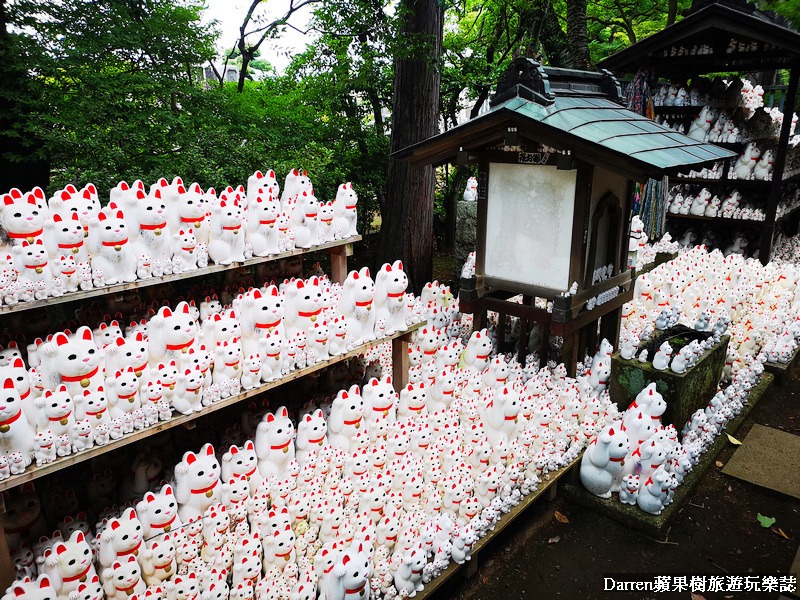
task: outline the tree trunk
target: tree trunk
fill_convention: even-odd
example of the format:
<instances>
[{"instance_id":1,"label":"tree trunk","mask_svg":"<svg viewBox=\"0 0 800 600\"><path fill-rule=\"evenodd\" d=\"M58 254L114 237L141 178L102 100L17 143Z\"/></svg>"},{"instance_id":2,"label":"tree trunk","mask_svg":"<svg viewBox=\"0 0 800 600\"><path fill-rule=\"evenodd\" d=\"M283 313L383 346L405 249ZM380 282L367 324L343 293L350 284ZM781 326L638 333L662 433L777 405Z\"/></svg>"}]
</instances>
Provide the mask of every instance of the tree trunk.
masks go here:
<instances>
[{"instance_id":1,"label":"tree trunk","mask_svg":"<svg viewBox=\"0 0 800 600\"><path fill-rule=\"evenodd\" d=\"M666 25L668 26L674 24L676 20L678 5L678 0L668 0L668 12L667 21Z\"/></svg>"},{"instance_id":2,"label":"tree trunk","mask_svg":"<svg viewBox=\"0 0 800 600\"><path fill-rule=\"evenodd\" d=\"M15 187L25 191L37 186L47 189L50 179L50 161L44 157L44 145L41 140L26 132L24 122L32 118L26 100L34 97L34 92L29 89L29 77L19 48L14 44L8 28L8 19L6 11L7 0L0 0L0 146L3 150L0 154L0 190L5 191Z\"/></svg>"},{"instance_id":3,"label":"tree trunk","mask_svg":"<svg viewBox=\"0 0 800 600\"><path fill-rule=\"evenodd\" d=\"M587 0L566 0L566 4L567 38L575 69L589 69L590 59L588 43L587 18Z\"/></svg>"},{"instance_id":4,"label":"tree trunk","mask_svg":"<svg viewBox=\"0 0 800 600\"><path fill-rule=\"evenodd\" d=\"M418 43L422 49L410 57L396 58L395 62L391 146L391 153L423 140L437 134L441 75L438 64L442 51L443 27L443 10L437 0L402 0L400 10L406 14L400 35L402 39L410 39ZM412 288L417 294L432 275L433 243L433 212L435 181L435 172L432 165L412 170L407 162L390 158L388 167L386 209L383 213L380 242L375 254L375 266L401 258Z\"/></svg>"},{"instance_id":5,"label":"tree trunk","mask_svg":"<svg viewBox=\"0 0 800 600\"><path fill-rule=\"evenodd\" d=\"M544 0L542 25L540 37L542 48L548 59L549 64L554 67L567 68L575 68L568 42L559 22L550 0Z\"/></svg>"}]
</instances>

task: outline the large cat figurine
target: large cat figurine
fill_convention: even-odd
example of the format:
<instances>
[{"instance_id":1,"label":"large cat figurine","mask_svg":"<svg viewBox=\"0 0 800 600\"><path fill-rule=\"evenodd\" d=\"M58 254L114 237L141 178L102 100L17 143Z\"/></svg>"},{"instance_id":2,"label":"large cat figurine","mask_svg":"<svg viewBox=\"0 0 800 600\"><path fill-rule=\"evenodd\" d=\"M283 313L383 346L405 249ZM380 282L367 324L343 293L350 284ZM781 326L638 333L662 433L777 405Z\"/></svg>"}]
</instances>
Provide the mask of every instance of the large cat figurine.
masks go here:
<instances>
[{"instance_id":1,"label":"large cat figurine","mask_svg":"<svg viewBox=\"0 0 800 600\"><path fill-rule=\"evenodd\" d=\"M209 220L207 214L207 206L203 199L203 192L198 183L193 183L187 190L181 184L177 187L176 192L168 205L168 221L171 231L176 232L182 229L187 230L192 230L198 243L208 244L209 238Z\"/></svg>"},{"instance_id":2,"label":"large cat figurine","mask_svg":"<svg viewBox=\"0 0 800 600\"><path fill-rule=\"evenodd\" d=\"M246 240L252 246L254 256L261 257L279 253L279 231L276 225L278 215L280 211L280 203L270 195L259 194L254 202L250 202L248 211L247 220Z\"/></svg>"},{"instance_id":3,"label":"large cat figurine","mask_svg":"<svg viewBox=\"0 0 800 600\"><path fill-rule=\"evenodd\" d=\"M210 260L217 264L228 265L234 262L244 262L245 230L242 209L237 199L222 200L218 205L213 206L211 210L211 223L209 235L208 254Z\"/></svg>"},{"instance_id":4,"label":"large cat figurine","mask_svg":"<svg viewBox=\"0 0 800 600\"><path fill-rule=\"evenodd\" d=\"M34 448L34 431L24 413L22 401L12 379L6 378L0 391L0 455L9 455L15 452L21 453L25 466L31 463L31 454Z\"/></svg>"},{"instance_id":5,"label":"large cat figurine","mask_svg":"<svg viewBox=\"0 0 800 600\"><path fill-rule=\"evenodd\" d=\"M179 365L185 369L184 363L189 360L188 353L195 342L199 329L199 325L187 302L183 301L177 305L174 312L168 307L162 307L159 311L148 323L149 349L149 358L151 366L174 360Z\"/></svg>"},{"instance_id":6,"label":"large cat figurine","mask_svg":"<svg viewBox=\"0 0 800 600\"><path fill-rule=\"evenodd\" d=\"M82 325L71 338L62 332L57 333L52 340L41 345L38 354L41 359L39 373L41 377L41 384L45 389L56 390L61 383L65 384L68 392L73 397L78 394L83 394L83 390L96 391L104 384L104 356L94 340L92 330Z\"/></svg>"},{"instance_id":7,"label":"large cat figurine","mask_svg":"<svg viewBox=\"0 0 800 600\"><path fill-rule=\"evenodd\" d=\"M16 259L18 274L17 281L33 284L43 283L48 297L53 284L53 279L57 272L48 258L48 252L41 239L37 239L32 245L23 240L21 244L13 247L12 252Z\"/></svg>"},{"instance_id":8,"label":"large cat figurine","mask_svg":"<svg viewBox=\"0 0 800 600\"><path fill-rule=\"evenodd\" d=\"M283 296L275 286L270 286L264 291L258 289L252 290L245 295L240 309L241 315L240 319L243 351L245 356L261 352L259 340L264 338L266 334L279 331L283 337L284 328L282 320L283 314Z\"/></svg>"},{"instance_id":9,"label":"large cat figurine","mask_svg":"<svg viewBox=\"0 0 800 600\"><path fill-rule=\"evenodd\" d=\"M137 256L147 253L153 261L161 260L164 265L169 264L171 273L172 249L172 236L167 220L167 207L159 187L149 197L141 191L137 191L137 200L135 206L135 210L131 216L135 221L137 229L131 234L136 238L133 246Z\"/></svg>"},{"instance_id":10,"label":"large cat figurine","mask_svg":"<svg viewBox=\"0 0 800 600\"><path fill-rule=\"evenodd\" d=\"M298 196L290 215L290 226L295 235L295 243L297 248L308 248L319 243L318 228L319 203L316 199L311 191L302 191Z\"/></svg>"},{"instance_id":11,"label":"large cat figurine","mask_svg":"<svg viewBox=\"0 0 800 600\"><path fill-rule=\"evenodd\" d=\"M336 197L334 201L334 226L344 239L353 236L358 235L356 228L357 220L357 208L358 197L351 183L345 183L338 188Z\"/></svg>"},{"instance_id":12,"label":"large cat figurine","mask_svg":"<svg viewBox=\"0 0 800 600\"><path fill-rule=\"evenodd\" d=\"M63 218L57 213L45 223L45 232L44 241L50 256L68 255L72 257L76 263L88 262L89 258L89 251L84 229L77 212L72 212L71 217Z\"/></svg>"},{"instance_id":13,"label":"large cat figurine","mask_svg":"<svg viewBox=\"0 0 800 600\"><path fill-rule=\"evenodd\" d=\"M37 240L43 239L44 225L48 214L39 204L36 196L32 193L28 193L23 196L19 190L15 189L3 196L4 204L0 213L0 223L10 239L12 246L21 245L24 240L31 245Z\"/></svg>"},{"instance_id":14,"label":"large cat figurine","mask_svg":"<svg viewBox=\"0 0 800 600\"><path fill-rule=\"evenodd\" d=\"M307 280L296 280L288 284L285 289L284 310L284 332L287 339L292 339L301 331L307 334L313 327L315 322L320 319L323 308L323 295L318 276Z\"/></svg>"},{"instance_id":15,"label":"large cat figurine","mask_svg":"<svg viewBox=\"0 0 800 600\"><path fill-rule=\"evenodd\" d=\"M405 292L408 285L408 279L403 270L402 262L398 260L391 264L384 264L379 271L375 280L375 289L374 308L376 323L381 319L386 323L385 334L390 335L407 329L406 322L406 307Z\"/></svg>"},{"instance_id":16,"label":"large cat figurine","mask_svg":"<svg viewBox=\"0 0 800 600\"><path fill-rule=\"evenodd\" d=\"M352 336L355 344L359 345L375 340L375 322L376 318L374 309L375 285L370 276L368 268L364 267L359 271L350 272L344 282L341 297L339 301L339 313L344 315L348 334Z\"/></svg>"},{"instance_id":17,"label":"large cat figurine","mask_svg":"<svg viewBox=\"0 0 800 600\"><path fill-rule=\"evenodd\" d=\"M220 473L220 466L215 456L213 445L205 444L197 455L192 452L185 452L182 461L175 466L175 496L179 504L179 517L185 523L201 518L206 509L213 504L220 502L221 498Z\"/></svg>"},{"instance_id":18,"label":"large cat figurine","mask_svg":"<svg viewBox=\"0 0 800 600\"><path fill-rule=\"evenodd\" d=\"M130 233L123 212L119 210L115 211L102 211L89 221L90 233L89 232L90 247L93 253L91 264L92 271L98 270L102 271L106 285L112 285L120 283L130 283L137 280L137 255L129 239Z\"/></svg>"}]
</instances>

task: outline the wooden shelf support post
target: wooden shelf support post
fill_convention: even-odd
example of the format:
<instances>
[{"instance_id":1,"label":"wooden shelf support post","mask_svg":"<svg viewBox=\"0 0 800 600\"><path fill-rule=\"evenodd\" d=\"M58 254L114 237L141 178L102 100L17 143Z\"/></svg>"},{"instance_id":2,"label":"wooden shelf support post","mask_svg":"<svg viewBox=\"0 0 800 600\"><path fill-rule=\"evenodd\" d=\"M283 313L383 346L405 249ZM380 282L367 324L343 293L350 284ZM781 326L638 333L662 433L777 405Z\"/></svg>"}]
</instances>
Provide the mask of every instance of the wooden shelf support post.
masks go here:
<instances>
[{"instance_id":1,"label":"wooden shelf support post","mask_svg":"<svg viewBox=\"0 0 800 600\"><path fill-rule=\"evenodd\" d=\"M405 334L392 340L392 379L395 390L399 393L408 384L410 363L408 350L412 337L412 331Z\"/></svg>"},{"instance_id":2,"label":"wooden shelf support post","mask_svg":"<svg viewBox=\"0 0 800 600\"><path fill-rule=\"evenodd\" d=\"M331 248L326 250L330 257L331 263L331 277L333 282L343 284L347 276L347 257L352 256L353 252L353 245L349 243L344 245Z\"/></svg>"}]
</instances>

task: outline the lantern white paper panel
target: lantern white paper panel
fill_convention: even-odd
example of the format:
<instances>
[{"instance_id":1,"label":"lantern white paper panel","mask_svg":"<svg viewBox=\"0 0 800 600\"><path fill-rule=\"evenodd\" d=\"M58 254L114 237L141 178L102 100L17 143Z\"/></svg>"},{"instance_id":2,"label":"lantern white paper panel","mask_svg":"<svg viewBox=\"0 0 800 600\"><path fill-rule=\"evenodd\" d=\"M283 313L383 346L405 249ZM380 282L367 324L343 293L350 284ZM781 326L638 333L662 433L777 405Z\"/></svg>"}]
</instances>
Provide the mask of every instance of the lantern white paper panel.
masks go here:
<instances>
[{"instance_id":1,"label":"lantern white paper panel","mask_svg":"<svg viewBox=\"0 0 800 600\"><path fill-rule=\"evenodd\" d=\"M484 272L486 276L525 284L565 290L569 287L570 252L577 170L558 170L554 167L491 163L489 173L486 252Z\"/></svg>"}]
</instances>

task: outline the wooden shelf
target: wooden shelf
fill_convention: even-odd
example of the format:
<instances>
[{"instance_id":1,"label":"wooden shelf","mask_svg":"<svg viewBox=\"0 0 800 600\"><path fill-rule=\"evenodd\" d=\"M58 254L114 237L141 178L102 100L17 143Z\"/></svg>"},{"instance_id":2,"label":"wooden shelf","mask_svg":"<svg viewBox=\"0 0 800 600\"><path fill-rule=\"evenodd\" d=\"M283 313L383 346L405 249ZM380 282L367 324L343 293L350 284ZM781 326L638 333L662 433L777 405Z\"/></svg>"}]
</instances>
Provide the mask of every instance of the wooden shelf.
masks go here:
<instances>
[{"instance_id":1,"label":"wooden shelf","mask_svg":"<svg viewBox=\"0 0 800 600\"><path fill-rule=\"evenodd\" d=\"M24 472L0 482L0 491L10 489L26 482L46 476L79 463L118 449L160 432L179 426L185 425L199 418L278 387L284 384L360 354L373 347L388 341L400 339L425 325L425 321L410 327L405 331L362 345L351 351L305 368L296 370L277 380L219 401L191 415L177 415L151 427L128 434L103 446L95 446L88 450L60 458L51 463L38 467L33 464Z\"/></svg>"},{"instance_id":2,"label":"wooden shelf","mask_svg":"<svg viewBox=\"0 0 800 600\"><path fill-rule=\"evenodd\" d=\"M0 308L0 314L20 312L37 308L93 298L145 287L152 286L200 277L228 270L262 264L295 256L301 256L312 252L328 250L345 246L362 240L360 234L346 239L323 244L306 249L299 249L265 257L255 257L242 262L237 262L227 265L214 264L202 269L184 273L138 280L134 282L102 287L90 290L67 293L60 297L21 303L12 306L4 305Z\"/></svg>"},{"instance_id":3,"label":"wooden shelf","mask_svg":"<svg viewBox=\"0 0 800 600\"><path fill-rule=\"evenodd\" d=\"M684 116L686 117L698 114L706 105L694 105L672 106L662 106L654 106L654 113L657 115L667 115Z\"/></svg>"},{"instance_id":4,"label":"wooden shelf","mask_svg":"<svg viewBox=\"0 0 800 600\"><path fill-rule=\"evenodd\" d=\"M429 583L424 585L424 589L415 595L415 600L425 600L430 596L449 579L463 568L471 574L477 571L478 553L540 497L549 491L549 499L554 499L557 481L579 463L583 455L583 450L574 461L565 467L547 474L545 479L540 483L536 491L523 498L518 506L512 508L509 513L503 514L495 525L495 529L474 544L472 551L472 560L461 565L451 562L438 578L433 579Z\"/></svg>"},{"instance_id":5,"label":"wooden shelf","mask_svg":"<svg viewBox=\"0 0 800 600\"><path fill-rule=\"evenodd\" d=\"M764 222L763 220L741 219L737 219L721 217L711 217L691 215L686 215L667 213L666 218L671 219L701 221L717 223L722 223L730 225L761 226Z\"/></svg>"},{"instance_id":6,"label":"wooden shelf","mask_svg":"<svg viewBox=\"0 0 800 600\"><path fill-rule=\"evenodd\" d=\"M670 177L670 186L682 184L697 184L710 187L725 187L733 189L749 190L770 191L773 181L744 180L724 178L716 179L690 178L688 177Z\"/></svg>"}]
</instances>

